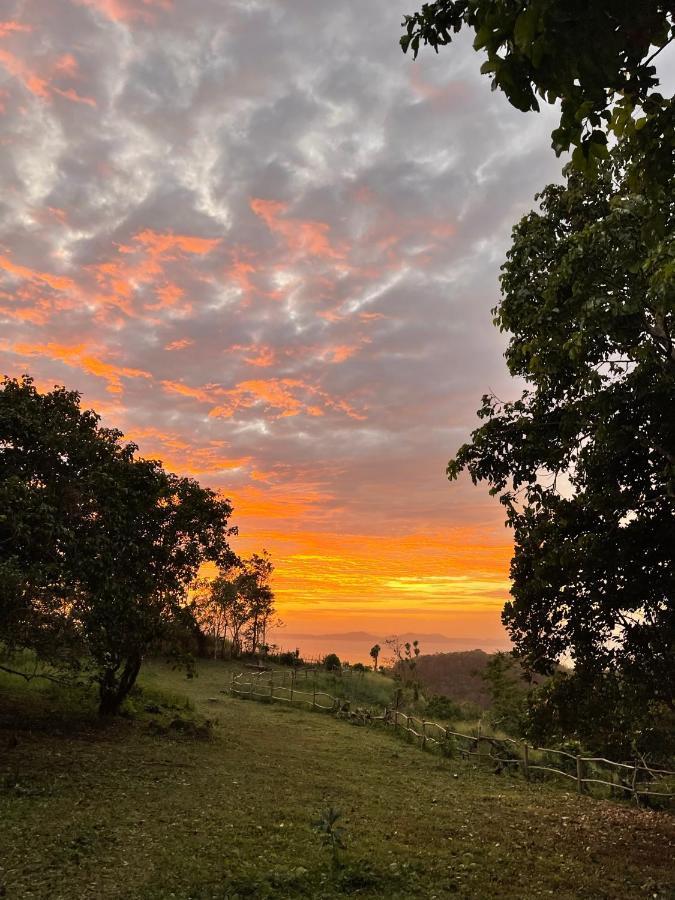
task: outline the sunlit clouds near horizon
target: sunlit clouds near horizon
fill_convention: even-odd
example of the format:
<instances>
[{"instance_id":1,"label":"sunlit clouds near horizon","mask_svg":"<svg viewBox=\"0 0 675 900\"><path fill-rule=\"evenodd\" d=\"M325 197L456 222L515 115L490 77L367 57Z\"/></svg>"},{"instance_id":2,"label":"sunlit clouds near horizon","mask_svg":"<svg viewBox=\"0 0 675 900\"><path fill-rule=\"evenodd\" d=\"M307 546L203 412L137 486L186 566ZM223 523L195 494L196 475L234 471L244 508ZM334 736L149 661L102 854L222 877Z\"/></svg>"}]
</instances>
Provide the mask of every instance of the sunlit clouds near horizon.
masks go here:
<instances>
[{"instance_id":1,"label":"sunlit clouds near horizon","mask_svg":"<svg viewBox=\"0 0 675 900\"><path fill-rule=\"evenodd\" d=\"M498 274L513 223L533 205L533 193L559 176L560 164L548 149L553 116L518 114L478 73L480 61L467 42L414 63L397 47L402 14L413 10L416 0L201 0L4 0L0 5L0 373L32 373L41 389L57 383L82 391L83 401L166 466L226 493L234 503L238 551L268 548L277 566L274 584L281 616L296 632L375 628L491 637L501 635L499 612L508 594L509 537L498 502L465 481L451 487L444 478L446 461L469 434L482 393L515 394L501 359L505 339L492 328L490 311L498 298Z\"/></svg>"}]
</instances>

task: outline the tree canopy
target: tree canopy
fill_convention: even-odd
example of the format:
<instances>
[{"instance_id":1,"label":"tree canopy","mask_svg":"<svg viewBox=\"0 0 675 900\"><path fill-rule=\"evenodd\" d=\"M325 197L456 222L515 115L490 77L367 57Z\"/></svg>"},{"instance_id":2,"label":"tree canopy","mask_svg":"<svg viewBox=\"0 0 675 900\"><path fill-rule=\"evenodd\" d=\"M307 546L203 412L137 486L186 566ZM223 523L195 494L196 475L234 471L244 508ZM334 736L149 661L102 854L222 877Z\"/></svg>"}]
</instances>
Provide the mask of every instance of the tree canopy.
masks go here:
<instances>
[{"instance_id":1,"label":"tree canopy","mask_svg":"<svg viewBox=\"0 0 675 900\"><path fill-rule=\"evenodd\" d=\"M532 212L517 225L502 277L503 298L495 314L498 325L512 334L506 355L511 374L525 378L531 385L515 403L485 395L479 415L485 421L447 468L451 479L466 467L475 481L486 480L504 505L516 538L511 570L514 600L505 607L504 619L517 646L534 667L546 672L563 653L572 653L579 671L599 671L614 666L649 683L651 694L672 703L674 692L675 578L675 416L675 347L672 258L655 259L643 236L643 212L624 185L620 158L593 182L568 169L566 186L549 186L541 196L541 212ZM675 210L672 201L661 211L671 232Z\"/></svg>"},{"instance_id":2,"label":"tree canopy","mask_svg":"<svg viewBox=\"0 0 675 900\"><path fill-rule=\"evenodd\" d=\"M255 553L248 558L238 559L226 568L222 568L213 579L203 579L199 584L192 602L192 606L198 625L212 636L214 644L213 652L216 657L219 649L229 639L232 656L238 656L243 652L256 653L266 649L267 632L275 612L274 595L269 582L274 568L268 553L263 550L261 554Z\"/></svg>"},{"instance_id":3,"label":"tree canopy","mask_svg":"<svg viewBox=\"0 0 675 900\"><path fill-rule=\"evenodd\" d=\"M601 0L592 4L575 0L437 0L404 19L403 49L417 55L420 45L445 46L463 27L475 31L474 48L488 55L482 69L516 109L537 111L541 100L560 103L560 121L551 138L556 154L573 149L563 185L548 186L538 197L541 207L517 224L501 279L502 299L495 311L495 325L511 334L506 356L510 372L529 385L515 403L485 395L479 417L484 421L448 466L451 480L466 468L475 482L486 481L503 502L516 541L511 569L513 600L505 606L504 619L520 655L534 668L546 673L563 654L574 657L576 676L596 682L615 676L638 687L645 698L672 706L675 693L675 273L674 221L675 129L672 100L661 96L654 59L675 37L673 5L665 0Z\"/></svg>"},{"instance_id":4,"label":"tree canopy","mask_svg":"<svg viewBox=\"0 0 675 900\"><path fill-rule=\"evenodd\" d=\"M438 0L423 5L421 11L405 16L401 46L417 55L421 44L437 49L450 43L453 35L465 28L475 31L474 48L488 55L480 71L491 76L493 88L503 91L512 105L522 111L539 111L541 98L550 104L560 100L560 122L551 137L557 155L573 146L575 164L584 169L607 157L607 131L619 137L636 135L648 124L649 144L663 137L663 127L672 128L671 101L659 95L654 59L675 37L674 10L669 0L595 0L591 4L585 0Z\"/></svg>"},{"instance_id":5,"label":"tree canopy","mask_svg":"<svg viewBox=\"0 0 675 900\"><path fill-rule=\"evenodd\" d=\"M145 652L170 638L172 630L187 617L186 593L204 560L226 566L236 559L229 545L231 504L194 480L166 473L159 462L136 457L137 446L123 442L121 432L102 427L96 413L80 409L80 394L60 388L41 394L28 376L20 380L4 379L0 384L0 639L11 647L28 648L50 664L85 667L99 685L102 713L114 712L135 682Z\"/></svg>"}]
</instances>

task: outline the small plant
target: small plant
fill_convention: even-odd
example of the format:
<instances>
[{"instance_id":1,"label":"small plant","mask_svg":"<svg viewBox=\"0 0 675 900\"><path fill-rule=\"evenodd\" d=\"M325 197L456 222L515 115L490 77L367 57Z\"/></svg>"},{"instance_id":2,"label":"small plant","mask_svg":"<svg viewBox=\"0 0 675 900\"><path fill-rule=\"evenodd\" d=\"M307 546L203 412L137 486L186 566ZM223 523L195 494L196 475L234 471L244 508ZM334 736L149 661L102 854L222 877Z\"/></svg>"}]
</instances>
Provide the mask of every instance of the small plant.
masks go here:
<instances>
[{"instance_id":1,"label":"small plant","mask_svg":"<svg viewBox=\"0 0 675 900\"><path fill-rule=\"evenodd\" d=\"M320 818L312 823L314 831L318 834L323 846L330 851L332 868L334 872L338 871L342 865L341 851L347 849L344 840L345 829L337 824L343 815L340 811L331 806L321 814Z\"/></svg>"}]
</instances>

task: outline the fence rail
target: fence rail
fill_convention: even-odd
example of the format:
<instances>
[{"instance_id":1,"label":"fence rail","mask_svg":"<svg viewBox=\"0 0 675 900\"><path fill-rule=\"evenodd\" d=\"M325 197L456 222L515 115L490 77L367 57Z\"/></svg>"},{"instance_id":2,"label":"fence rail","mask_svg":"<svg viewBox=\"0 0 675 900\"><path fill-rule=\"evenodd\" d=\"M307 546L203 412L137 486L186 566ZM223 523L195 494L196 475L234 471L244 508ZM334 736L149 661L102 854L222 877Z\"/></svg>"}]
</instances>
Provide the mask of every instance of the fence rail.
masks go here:
<instances>
[{"instance_id":1,"label":"fence rail","mask_svg":"<svg viewBox=\"0 0 675 900\"><path fill-rule=\"evenodd\" d=\"M642 797L675 798L671 781L675 781L675 772L651 767L641 760L630 762L617 762L602 757L577 755L564 750L536 746L511 738L498 738L480 734L468 735L395 709L385 709L382 714L375 715L369 710L360 708L352 709L351 701L343 700L317 688L314 682L311 690L299 688L296 672L276 678L273 671L252 672L232 676L231 693L236 696L295 704L307 704L310 708L329 712L363 725L380 723L418 739L423 750L432 745L448 756L458 755L466 760L473 757L479 762L494 764L499 772L505 766L514 766L529 782L533 771L547 772L575 781L579 794L585 793L587 785L599 784L628 794L637 801ZM569 770L550 764L542 755L552 754L569 760ZM608 775L602 768L609 769L608 779L590 776ZM670 787L665 791L652 789L657 787Z\"/></svg>"}]
</instances>

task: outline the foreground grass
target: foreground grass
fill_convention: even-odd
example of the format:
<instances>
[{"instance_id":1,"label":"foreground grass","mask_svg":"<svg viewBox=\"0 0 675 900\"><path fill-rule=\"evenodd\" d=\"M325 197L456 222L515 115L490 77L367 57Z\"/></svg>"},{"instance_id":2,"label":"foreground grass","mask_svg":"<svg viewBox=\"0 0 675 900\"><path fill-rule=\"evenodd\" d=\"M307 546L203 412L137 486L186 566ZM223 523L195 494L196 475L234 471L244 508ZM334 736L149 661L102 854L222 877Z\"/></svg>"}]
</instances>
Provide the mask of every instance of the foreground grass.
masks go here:
<instances>
[{"instance_id":1,"label":"foreground grass","mask_svg":"<svg viewBox=\"0 0 675 900\"><path fill-rule=\"evenodd\" d=\"M229 682L229 673L219 664L204 664L194 680L155 665L144 672L145 698L134 700L137 716L102 727L88 712L75 714L80 702L50 689L28 691L10 678L0 681L0 880L7 898L143 898L334 897L356 892L363 897L571 898L673 897L675 830L672 817L566 793L559 789L495 776L458 761L446 761L399 742L391 734L286 707L235 700L220 692ZM310 824L331 804L342 810L348 845L343 869L335 873ZM210 739L200 722L205 718L217 720ZM196 728L179 726L193 717Z\"/></svg>"}]
</instances>

